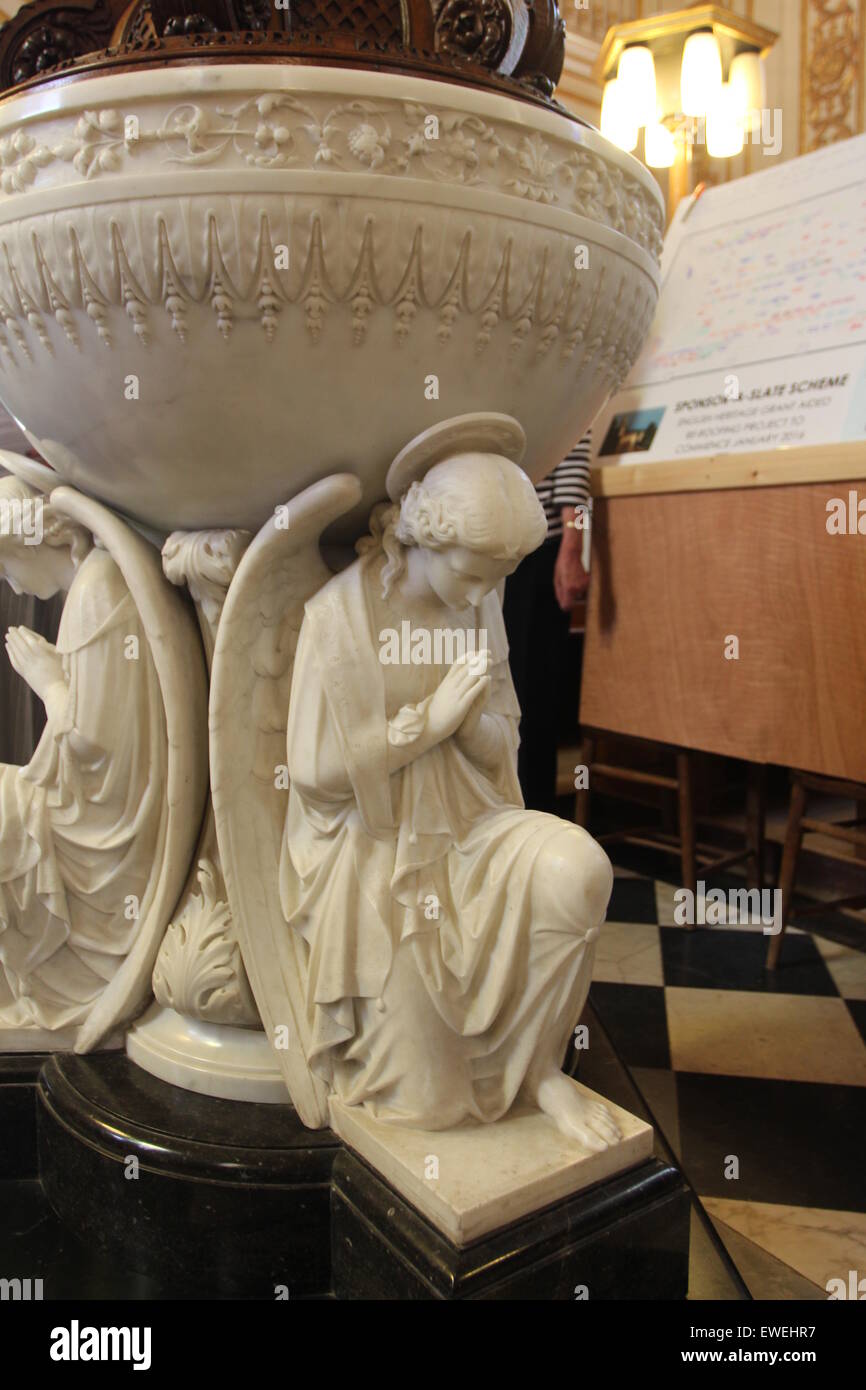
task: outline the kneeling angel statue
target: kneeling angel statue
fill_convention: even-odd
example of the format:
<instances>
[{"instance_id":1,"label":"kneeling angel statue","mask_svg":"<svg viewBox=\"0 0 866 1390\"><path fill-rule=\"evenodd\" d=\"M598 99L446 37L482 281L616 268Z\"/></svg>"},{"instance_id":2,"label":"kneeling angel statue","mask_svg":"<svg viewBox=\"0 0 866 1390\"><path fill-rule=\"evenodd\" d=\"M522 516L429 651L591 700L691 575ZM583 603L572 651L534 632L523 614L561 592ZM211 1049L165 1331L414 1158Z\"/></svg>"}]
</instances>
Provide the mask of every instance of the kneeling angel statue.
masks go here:
<instances>
[{"instance_id":1,"label":"kneeling angel statue","mask_svg":"<svg viewBox=\"0 0 866 1390\"><path fill-rule=\"evenodd\" d=\"M5 648L12 666L45 704L45 730L27 766L0 765L0 1050L40 1050L71 1045L86 1052L131 1018L149 997L152 962L186 872L206 793L205 684L203 661L189 614L161 572L157 551L107 508L65 486L44 495L25 478L51 473L21 456L3 452L0 460L15 472L0 479L0 577L16 590L47 598L62 591L65 600L56 643L18 626L7 631ZM39 535L26 536L16 519L31 513L40 519Z\"/></svg>"},{"instance_id":2,"label":"kneeling angel statue","mask_svg":"<svg viewBox=\"0 0 866 1390\"><path fill-rule=\"evenodd\" d=\"M322 1100L329 1092L385 1121L425 1130L497 1120L519 1099L545 1111L562 1131L592 1151L603 1149L620 1137L615 1117L603 1103L588 1098L561 1070L564 1052L587 997L595 947L613 884L608 857L583 829L551 815L524 809L516 772L519 710L511 680L498 586L545 537L545 520L533 486L518 464L526 443L520 423L504 415L472 414L431 427L401 451L388 472L389 502L376 507L357 559L306 596L293 663L285 749L288 801L282 805L278 903L238 897L235 918L244 923L245 957L265 1025L277 1029L289 1011L298 1046L285 1060L290 1089L307 1123L326 1123ZM221 637L224 691L260 710L257 748L263 752L274 701L238 686L238 645L245 631L250 668L266 666L253 648L275 619L278 590L284 597L297 571L288 559L280 579L269 566L273 598L258 598L259 626L240 603L246 563L298 549L357 498L346 477L325 480L300 498L297 525L258 539L238 571L235 604ZM255 777L256 758L236 732L215 787L218 828L236 863L228 886L238 894L245 823L257 835L251 801L232 795L232 777Z\"/></svg>"}]
</instances>

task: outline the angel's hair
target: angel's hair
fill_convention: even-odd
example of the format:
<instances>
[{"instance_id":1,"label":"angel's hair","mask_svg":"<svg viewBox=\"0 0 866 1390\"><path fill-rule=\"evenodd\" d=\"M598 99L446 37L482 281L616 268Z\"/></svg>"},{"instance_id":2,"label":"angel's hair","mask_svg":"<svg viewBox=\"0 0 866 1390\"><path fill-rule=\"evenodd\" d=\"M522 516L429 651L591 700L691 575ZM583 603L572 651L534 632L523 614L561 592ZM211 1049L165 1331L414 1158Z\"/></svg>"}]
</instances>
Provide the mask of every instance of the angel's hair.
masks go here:
<instances>
[{"instance_id":1,"label":"angel's hair","mask_svg":"<svg viewBox=\"0 0 866 1390\"><path fill-rule=\"evenodd\" d=\"M17 477L9 475L0 477L0 549L9 549L24 543L13 526L14 503L42 503L42 543L55 548L69 547L72 564L77 568L93 547L93 538L85 528L59 511L36 489Z\"/></svg>"},{"instance_id":2,"label":"angel's hair","mask_svg":"<svg viewBox=\"0 0 866 1390\"><path fill-rule=\"evenodd\" d=\"M455 545L501 560L519 559L537 548L546 535L546 520L535 490L525 473L517 465L500 455L472 453L453 456L433 466L422 481L413 481L400 504L380 504L371 514L370 533L356 545L360 555L374 548L384 550L387 561L382 573L383 593L386 598L405 568L405 549L415 546L439 551Z\"/></svg>"}]
</instances>

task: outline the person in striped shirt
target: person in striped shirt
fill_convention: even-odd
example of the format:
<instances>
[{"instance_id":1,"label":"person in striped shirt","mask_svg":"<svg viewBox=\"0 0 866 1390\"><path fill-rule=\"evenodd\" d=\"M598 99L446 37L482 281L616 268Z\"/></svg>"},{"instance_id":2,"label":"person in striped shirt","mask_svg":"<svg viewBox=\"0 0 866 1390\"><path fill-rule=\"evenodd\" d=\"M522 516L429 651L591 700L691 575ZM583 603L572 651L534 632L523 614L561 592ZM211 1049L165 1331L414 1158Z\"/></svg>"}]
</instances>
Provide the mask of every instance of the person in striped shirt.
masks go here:
<instances>
[{"instance_id":1,"label":"person in striped shirt","mask_svg":"<svg viewBox=\"0 0 866 1390\"><path fill-rule=\"evenodd\" d=\"M556 766L560 701L567 700L576 712L579 693L579 673L571 659L576 644L568 638L572 608L585 595L590 579L582 563L583 541L588 524L590 440L589 431L536 488L548 522L548 536L538 550L525 557L506 584L504 610L512 677L521 711L518 775L527 808L553 812L556 808Z\"/></svg>"}]
</instances>

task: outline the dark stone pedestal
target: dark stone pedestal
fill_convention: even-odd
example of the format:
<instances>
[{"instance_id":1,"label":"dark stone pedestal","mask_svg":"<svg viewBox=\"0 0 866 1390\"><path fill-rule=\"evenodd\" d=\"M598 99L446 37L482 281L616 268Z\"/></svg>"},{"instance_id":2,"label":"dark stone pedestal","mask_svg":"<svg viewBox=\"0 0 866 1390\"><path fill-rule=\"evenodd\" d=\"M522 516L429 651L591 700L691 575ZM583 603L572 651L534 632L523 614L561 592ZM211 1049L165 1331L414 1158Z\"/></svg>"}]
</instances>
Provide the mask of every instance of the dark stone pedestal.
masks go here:
<instances>
[{"instance_id":1,"label":"dark stone pedestal","mask_svg":"<svg viewBox=\"0 0 866 1390\"><path fill-rule=\"evenodd\" d=\"M41 1067L47 1058L46 1054L10 1054L0 1054L0 1180L35 1178L37 1170L36 1129L36 1084Z\"/></svg>"},{"instance_id":2,"label":"dark stone pedestal","mask_svg":"<svg viewBox=\"0 0 866 1390\"><path fill-rule=\"evenodd\" d=\"M467 1299L573 1300L580 1296L596 1299L684 1299L688 1280L690 1201L683 1179L674 1167L653 1159L461 1249L447 1240L356 1155L345 1149L334 1164L332 1196L332 1270L334 1294L341 1299Z\"/></svg>"},{"instance_id":3,"label":"dark stone pedestal","mask_svg":"<svg viewBox=\"0 0 866 1390\"><path fill-rule=\"evenodd\" d=\"M330 1285L329 1199L331 1168L342 1145L330 1131L304 1129L292 1107L212 1099L164 1083L132 1064L122 1052L87 1056L55 1055L43 1066L38 1085L39 1175L46 1195L58 1216L76 1236L122 1267L156 1279L164 1295L180 1297L213 1296L274 1299L281 1285L291 1297L329 1293Z\"/></svg>"},{"instance_id":4,"label":"dark stone pedestal","mask_svg":"<svg viewBox=\"0 0 866 1390\"><path fill-rule=\"evenodd\" d=\"M107 1052L86 1057L55 1053L44 1063L37 1090L39 1181L15 1185L43 1192L61 1223L50 1240L77 1240L99 1288L117 1286L113 1296L260 1298L329 1296L347 1299L494 1299L549 1300L600 1299L680 1299L687 1289L690 1206L689 1192L676 1168L655 1158L462 1248L451 1243L329 1131L307 1131L291 1107L216 1100L165 1084L132 1064L122 1052ZM68 1285L55 1268L63 1251L35 1251L10 1252L57 1287Z\"/></svg>"}]
</instances>

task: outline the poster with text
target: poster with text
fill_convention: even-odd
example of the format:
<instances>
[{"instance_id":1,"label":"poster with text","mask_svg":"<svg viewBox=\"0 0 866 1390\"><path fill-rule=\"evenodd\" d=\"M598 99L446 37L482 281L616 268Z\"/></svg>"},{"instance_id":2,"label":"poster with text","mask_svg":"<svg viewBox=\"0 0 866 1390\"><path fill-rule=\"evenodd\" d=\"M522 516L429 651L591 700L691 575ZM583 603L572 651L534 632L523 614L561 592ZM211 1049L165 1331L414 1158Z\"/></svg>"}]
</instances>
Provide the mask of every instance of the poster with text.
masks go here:
<instances>
[{"instance_id":1,"label":"poster with text","mask_svg":"<svg viewBox=\"0 0 866 1390\"><path fill-rule=\"evenodd\" d=\"M626 383L601 412L593 426L594 461L598 464L647 462L866 439L866 136L859 136L707 191L680 204L663 252L661 297L649 338Z\"/></svg>"}]
</instances>

